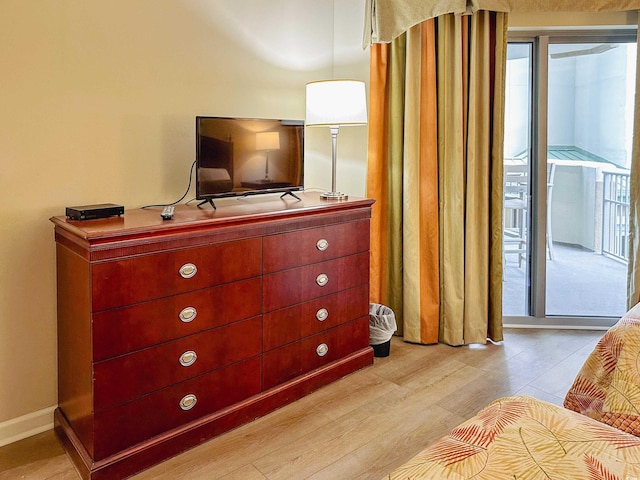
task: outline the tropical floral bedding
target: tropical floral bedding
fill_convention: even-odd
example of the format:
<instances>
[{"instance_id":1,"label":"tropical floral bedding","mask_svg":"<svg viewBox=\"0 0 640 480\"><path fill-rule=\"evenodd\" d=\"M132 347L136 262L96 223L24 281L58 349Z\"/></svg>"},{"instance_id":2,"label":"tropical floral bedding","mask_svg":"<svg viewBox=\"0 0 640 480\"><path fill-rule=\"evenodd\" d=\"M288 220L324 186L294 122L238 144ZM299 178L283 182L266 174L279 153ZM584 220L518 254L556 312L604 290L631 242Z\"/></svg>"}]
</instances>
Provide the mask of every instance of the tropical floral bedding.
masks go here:
<instances>
[{"instance_id":1,"label":"tropical floral bedding","mask_svg":"<svg viewBox=\"0 0 640 480\"><path fill-rule=\"evenodd\" d=\"M640 480L640 438L634 436L570 410L529 397L517 396L498 399L491 403L476 415L453 430L445 437L430 446L386 477L393 480L434 480L438 479L511 480L551 479L556 480Z\"/></svg>"},{"instance_id":2,"label":"tropical floral bedding","mask_svg":"<svg viewBox=\"0 0 640 480\"><path fill-rule=\"evenodd\" d=\"M630 310L612 327L606 332L582 367L566 396L564 403L565 407L632 434L640 436L640 303Z\"/></svg>"}]
</instances>

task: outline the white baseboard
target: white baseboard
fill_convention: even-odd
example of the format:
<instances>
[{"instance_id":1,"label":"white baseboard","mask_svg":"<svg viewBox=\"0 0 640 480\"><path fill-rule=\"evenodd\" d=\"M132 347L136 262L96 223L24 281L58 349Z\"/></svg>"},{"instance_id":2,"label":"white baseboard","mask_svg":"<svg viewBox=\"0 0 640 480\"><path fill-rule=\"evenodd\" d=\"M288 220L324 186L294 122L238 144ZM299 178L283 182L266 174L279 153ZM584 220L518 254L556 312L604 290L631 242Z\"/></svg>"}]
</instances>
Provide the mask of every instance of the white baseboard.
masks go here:
<instances>
[{"instance_id":1,"label":"white baseboard","mask_svg":"<svg viewBox=\"0 0 640 480\"><path fill-rule=\"evenodd\" d=\"M53 413L57 406L52 406L41 410L34 412L12 419L0 423L0 447L46 431L53 428Z\"/></svg>"}]
</instances>

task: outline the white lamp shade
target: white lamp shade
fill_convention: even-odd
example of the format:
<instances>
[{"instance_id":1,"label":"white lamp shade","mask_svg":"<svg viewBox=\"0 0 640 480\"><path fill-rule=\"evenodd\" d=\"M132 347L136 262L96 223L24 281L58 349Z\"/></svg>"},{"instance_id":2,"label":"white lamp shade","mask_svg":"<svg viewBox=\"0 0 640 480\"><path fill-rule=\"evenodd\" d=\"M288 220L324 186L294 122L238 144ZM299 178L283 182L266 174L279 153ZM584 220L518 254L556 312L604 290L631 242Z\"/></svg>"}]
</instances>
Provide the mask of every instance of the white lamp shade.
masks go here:
<instances>
[{"instance_id":1,"label":"white lamp shade","mask_svg":"<svg viewBox=\"0 0 640 480\"><path fill-rule=\"evenodd\" d=\"M332 126L363 125L367 124L366 95L364 82L351 80L331 80L307 83L306 88L306 126Z\"/></svg>"},{"instance_id":2,"label":"white lamp shade","mask_svg":"<svg viewBox=\"0 0 640 480\"><path fill-rule=\"evenodd\" d=\"M276 150L280 148L279 136L279 132L261 132L256 134L256 150Z\"/></svg>"}]
</instances>

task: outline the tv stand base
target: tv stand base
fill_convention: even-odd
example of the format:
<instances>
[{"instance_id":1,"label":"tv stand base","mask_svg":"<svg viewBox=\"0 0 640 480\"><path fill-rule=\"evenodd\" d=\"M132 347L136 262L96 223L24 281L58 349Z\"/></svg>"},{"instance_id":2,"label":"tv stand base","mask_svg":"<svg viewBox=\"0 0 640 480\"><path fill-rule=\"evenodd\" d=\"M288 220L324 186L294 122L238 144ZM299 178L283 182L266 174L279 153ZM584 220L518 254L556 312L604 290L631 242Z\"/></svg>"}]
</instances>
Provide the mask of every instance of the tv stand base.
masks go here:
<instances>
[{"instance_id":1,"label":"tv stand base","mask_svg":"<svg viewBox=\"0 0 640 480\"><path fill-rule=\"evenodd\" d=\"M293 191L288 191L284 193L279 197L282 198L286 196L286 195L290 195L299 201L301 201L301 198L296 195Z\"/></svg>"},{"instance_id":2,"label":"tv stand base","mask_svg":"<svg viewBox=\"0 0 640 480\"><path fill-rule=\"evenodd\" d=\"M207 203L211 205L214 210L217 210L215 204L212 199L206 199L201 202L197 204L197 207L201 207L203 205Z\"/></svg>"}]
</instances>

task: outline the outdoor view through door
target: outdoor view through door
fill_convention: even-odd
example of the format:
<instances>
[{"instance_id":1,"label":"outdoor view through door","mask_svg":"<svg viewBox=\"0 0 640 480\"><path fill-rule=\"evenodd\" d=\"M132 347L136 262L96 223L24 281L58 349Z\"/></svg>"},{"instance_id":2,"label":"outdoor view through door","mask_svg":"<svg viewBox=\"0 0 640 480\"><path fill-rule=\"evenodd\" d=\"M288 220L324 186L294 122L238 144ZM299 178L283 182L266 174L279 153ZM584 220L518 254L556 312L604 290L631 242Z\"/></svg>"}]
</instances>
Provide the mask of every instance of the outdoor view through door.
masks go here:
<instances>
[{"instance_id":1,"label":"outdoor view through door","mask_svg":"<svg viewBox=\"0 0 640 480\"><path fill-rule=\"evenodd\" d=\"M505 106L503 265L503 312L504 316L561 317L618 317L626 311L626 282L628 253L629 173L631 154L636 67L636 34L608 33L553 36L545 31L545 36L511 36L508 48L506 96Z\"/></svg>"}]
</instances>

